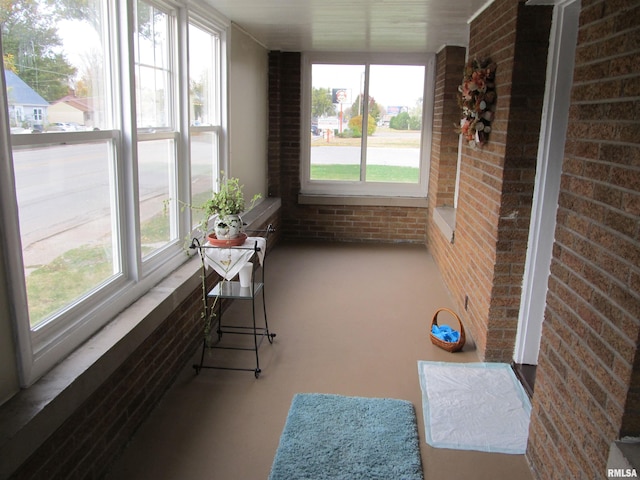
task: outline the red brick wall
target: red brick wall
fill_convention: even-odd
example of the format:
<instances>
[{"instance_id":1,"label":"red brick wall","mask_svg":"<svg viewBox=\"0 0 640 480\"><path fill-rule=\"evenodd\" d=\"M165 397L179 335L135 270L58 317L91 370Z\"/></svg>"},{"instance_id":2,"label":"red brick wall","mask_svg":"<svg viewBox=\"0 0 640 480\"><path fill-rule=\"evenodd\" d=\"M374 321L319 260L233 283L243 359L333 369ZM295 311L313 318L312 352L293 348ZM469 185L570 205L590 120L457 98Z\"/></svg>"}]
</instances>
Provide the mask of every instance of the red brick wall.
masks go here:
<instances>
[{"instance_id":1,"label":"red brick wall","mask_svg":"<svg viewBox=\"0 0 640 480\"><path fill-rule=\"evenodd\" d=\"M441 233L438 226L434 222L434 211L436 207L453 206L453 194L455 190L459 137L454 128L460 121L460 109L457 101L458 87L461 83L466 54L466 49L462 47L445 47L436 55L436 76L434 106L433 137L429 178L429 209L427 229L429 249L437 264L447 286L452 295L458 302L458 310L462 317L466 284L460 272L459 260L457 247L449 243L450 239ZM484 336L478 340L478 334L474 333L475 340L485 344ZM467 325L467 319L463 319Z\"/></svg>"},{"instance_id":2,"label":"red brick wall","mask_svg":"<svg viewBox=\"0 0 640 480\"><path fill-rule=\"evenodd\" d=\"M463 143L454 244L449 244L432 222L428 227L430 249L444 274L445 280L476 343L481 357L488 361L511 362L516 332L530 217L542 101L544 94L546 62L551 15L550 7L525 7L523 3L510 0L497 0L472 22L470 32L469 58L491 58L498 65L496 75L497 108L488 143L480 148L472 148ZM445 99L461 82L464 63L458 66L458 79L450 78L442 95ZM432 173L437 172L440 179L438 163L451 163L436 151L433 157ZM442 192L440 181L436 190L429 190L430 205ZM440 52L438 62L446 64L446 49ZM468 295L468 311L464 311L465 299Z\"/></svg>"},{"instance_id":3,"label":"red brick wall","mask_svg":"<svg viewBox=\"0 0 640 480\"><path fill-rule=\"evenodd\" d=\"M282 197L282 233L284 238L308 240L399 242L426 243L426 208L405 207L357 206L341 205L337 206L305 205L297 203L300 191L301 119L301 53L295 53L274 51L269 53L269 105L270 115L269 138L269 195Z\"/></svg>"},{"instance_id":4,"label":"red brick wall","mask_svg":"<svg viewBox=\"0 0 640 480\"><path fill-rule=\"evenodd\" d=\"M304 239L340 241L359 241L425 243L426 234L427 208L364 206L317 206L305 205L296 209L299 217L295 223L296 227L295 232L289 232L289 236Z\"/></svg>"},{"instance_id":5,"label":"red brick wall","mask_svg":"<svg viewBox=\"0 0 640 480\"><path fill-rule=\"evenodd\" d=\"M269 170L268 174L269 196L281 197L284 217L290 217L289 209L295 204L300 188L299 171L301 134L300 130L301 86L301 57L300 53L270 52L269 57L269 113L268 162ZM286 235L289 230L285 222L282 233Z\"/></svg>"},{"instance_id":6,"label":"red brick wall","mask_svg":"<svg viewBox=\"0 0 640 480\"><path fill-rule=\"evenodd\" d=\"M125 447L135 431L151 412L195 350L200 338L201 289L199 288L176 309L78 410L39 447L11 478L24 480L63 478L102 478L106 470Z\"/></svg>"},{"instance_id":7,"label":"red brick wall","mask_svg":"<svg viewBox=\"0 0 640 480\"><path fill-rule=\"evenodd\" d=\"M429 197L431 209L444 206L453 207L458 158L459 136L453 127L460 122L460 109L457 103L458 86L461 81L462 69L465 61L466 51L465 47L457 47L447 46L438 53L436 59L436 72L432 146L429 179Z\"/></svg>"},{"instance_id":8,"label":"red brick wall","mask_svg":"<svg viewBox=\"0 0 640 480\"><path fill-rule=\"evenodd\" d=\"M604 478L610 442L624 435L640 436L640 379L638 351L640 320L640 119L638 113L640 95L640 1L582 0L571 103L549 289L535 390L528 456L537 477L542 479Z\"/></svg>"}]
</instances>

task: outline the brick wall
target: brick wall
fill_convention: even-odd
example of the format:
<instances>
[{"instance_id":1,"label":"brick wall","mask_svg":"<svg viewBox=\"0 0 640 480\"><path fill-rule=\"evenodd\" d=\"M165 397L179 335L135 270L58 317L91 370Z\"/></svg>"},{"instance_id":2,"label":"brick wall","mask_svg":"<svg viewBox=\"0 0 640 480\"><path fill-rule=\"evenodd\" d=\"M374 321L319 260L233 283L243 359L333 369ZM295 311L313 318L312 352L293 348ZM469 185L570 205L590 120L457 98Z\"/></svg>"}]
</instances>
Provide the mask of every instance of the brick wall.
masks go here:
<instances>
[{"instance_id":1,"label":"brick wall","mask_svg":"<svg viewBox=\"0 0 640 480\"><path fill-rule=\"evenodd\" d=\"M11 478L28 480L62 478L84 478L99 479L128 443L134 432L150 413L195 350L199 340L201 304L199 288L186 299L98 389L72 416L45 441Z\"/></svg>"},{"instance_id":2,"label":"brick wall","mask_svg":"<svg viewBox=\"0 0 640 480\"><path fill-rule=\"evenodd\" d=\"M490 339L487 343L486 358L510 361L513 357L513 346L515 341L521 294L521 285L524 272L536 170L538 143L546 77L546 70L552 14L552 7L532 7L520 2L517 8L515 44L506 51L513 49L513 65L507 60L504 65L512 69L511 84L505 83L502 93L509 98L508 128L506 132L502 184L497 226L496 259L489 319ZM495 40L496 55L500 55L499 47L503 45L498 32L492 30L491 34ZM476 39L476 48L481 52L483 34L480 30Z\"/></svg>"},{"instance_id":3,"label":"brick wall","mask_svg":"<svg viewBox=\"0 0 640 480\"><path fill-rule=\"evenodd\" d=\"M284 238L290 236L295 220L295 209L300 188L299 172L300 152L300 146L301 70L301 53L273 51L269 53L269 136L268 141L269 147L268 158L269 170L268 174L269 196L280 196L282 203L282 214L285 220L280 231Z\"/></svg>"},{"instance_id":4,"label":"brick wall","mask_svg":"<svg viewBox=\"0 0 640 480\"><path fill-rule=\"evenodd\" d=\"M453 206L453 196L451 192L455 191L455 184L458 156L459 136L453 127L460 122L460 109L457 101L458 87L461 83L466 54L466 49L462 47L446 47L436 54L436 77L434 107L434 126L429 177L429 208L427 228L429 249L449 290L457 300L464 299L466 285L461 274L457 249L450 242L450 238L442 234L434 221L434 211L436 207ZM473 339L482 344L486 343L485 337L477 338L480 332L476 332ZM465 300L458 302L460 314ZM462 318L466 325L466 318Z\"/></svg>"},{"instance_id":5,"label":"brick wall","mask_svg":"<svg viewBox=\"0 0 640 480\"><path fill-rule=\"evenodd\" d=\"M640 326L640 118L640 5L639 1L582 0L568 131L566 143L548 296L535 390L528 456L537 477L542 479L587 478L605 478L609 442L622 436L640 436L640 360L638 354Z\"/></svg>"},{"instance_id":6,"label":"brick wall","mask_svg":"<svg viewBox=\"0 0 640 480\"><path fill-rule=\"evenodd\" d=\"M201 318L202 306L202 290L200 285L177 306L156 329L93 394L85 401L83 405L50 436L12 476L12 480L48 480L56 478L68 478L101 479L117 457L124 449L134 433L154 408L201 344L202 326ZM251 228L263 228L270 223L278 230L279 212L275 212L263 225ZM211 273L207 280L208 288L212 288L218 280L217 274ZM270 241L270 249L275 245L275 241Z\"/></svg>"},{"instance_id":7,"label":"brick wall","mask_svg":"<svg viewBox=\"0 0 640 480\"><path fill-rule=\"evenodd\" d=\"M429 206L431 207L430 218L433 208L446 206L453 207L458 158L459 136L453 127L460 122L460 109L457 102L458 86L461 82L462 70L465 60L467 50L463 47L448 46L439 51L436 57L436 70L432 146L429 179Z\"/></svg>"},{"instance_id":8,"label":"brick wall","mask_svg":"<svg viewBox=\"0 0 640 480\"><path fill-rule=\"evenodd\" d=\"M507 0L497 0L472 22L470 32L469 58L491 58L498 65L496 75L497 108L488 144L474 149L463 143L454 245L448 242L431 221L428 229L430 249L461 312L466 325L471 331L481 357L488 361L511 361L515 339L530 217L542 101L544 94L546 61L551 15L550 7L525 7L524 3ZM431 172L438 175L437 189L430 189L429 202L443 205L437 200L442 194L443 184L455 182L455 178L442 179L440 163L449 168L451 161L435 150ZM462 80L463 62L458 67L458 77L446 77L446 87L440 94L446 102ZM455 66L446 62L452 51L446 49L439 53L439 64L450 70ZM443 123L443 134L450 135L446 130L452 113L442 113L449 116ZM468 296L468 311L463 310ZM459 122L458 111L454 119Z\"/></svg>"},{"instance_id":9,"label":"brick wall","mask_svg":"<svg viewBox=\"0 0 640 480\"><path fill-rule=\"evenodd\" d=\"M360 206L319 206L305 205L296 209L299 217L295 223L295 231L289 231L289 238L338 241L387 242L425 243L426 233L427 210L423 208Z\"/></svg>"},{"instance_id":10,"label":"brick wall","mask_svg":"<svg viewBox=\"0 0 640 480\"><path fill-rule=\"evenodd\" d=\"M412 207L357 206L347 205L332 206L299 204L298 197L300 192L301 124L301 53L272 51L269 55L269 108L270 114L269 137L269 195L282 197L282 233L284 238L304 240L401 242L414 243L426 243L426 208Z\"/></svg>"}]
</instances>

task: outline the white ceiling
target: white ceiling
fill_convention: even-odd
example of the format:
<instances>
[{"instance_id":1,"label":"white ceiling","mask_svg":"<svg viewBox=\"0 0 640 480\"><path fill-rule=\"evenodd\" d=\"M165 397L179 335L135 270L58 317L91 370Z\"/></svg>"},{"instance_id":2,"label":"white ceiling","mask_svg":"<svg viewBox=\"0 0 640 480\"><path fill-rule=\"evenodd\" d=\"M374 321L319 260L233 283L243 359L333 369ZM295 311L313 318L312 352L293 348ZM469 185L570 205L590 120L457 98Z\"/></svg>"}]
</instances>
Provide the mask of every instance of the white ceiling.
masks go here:
<instances>
[{"instance_id":1,"label":"white ceiling","mask_svg":"<svg viewBox=\"0 0 640 480\"><path fill-rule=\"evenodd\" d=\"M286 51L415 52L436 52L444 45L466 46L468 42L469 20L494 0L203 0L269 49Z\"/></svg>"}]
</instances>

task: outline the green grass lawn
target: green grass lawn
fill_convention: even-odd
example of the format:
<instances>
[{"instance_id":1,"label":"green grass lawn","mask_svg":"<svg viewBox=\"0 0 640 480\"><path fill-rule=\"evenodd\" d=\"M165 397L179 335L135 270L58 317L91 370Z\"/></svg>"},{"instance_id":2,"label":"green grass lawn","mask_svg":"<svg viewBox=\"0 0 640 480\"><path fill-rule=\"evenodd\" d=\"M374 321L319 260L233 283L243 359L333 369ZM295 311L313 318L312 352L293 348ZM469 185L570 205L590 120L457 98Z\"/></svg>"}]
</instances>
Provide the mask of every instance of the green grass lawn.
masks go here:
<instances>
[{"instance_id":1,"label":"green grass lawn","mask_svg":"<svg viewBox=\"0 0 640 480\"><path fill-rule=\"evenodd\" d=\"M26 279L26 283L29 305L30 322L32 326L37 324L53 313L66 306L72 301L107 279L112 273L111 252L103 246L95 246L71 249L48 264L41 267L32 272Z\"/></svg>"},{"instance_id":2,"label":"green grass lawn","mask_svg":"<svg viewBox=\"0 0 640 480\"><path fill-rule=\"evenodd\" d=\"M369 165L367 168L366 180L370 182L416 183L419 183L419 169L414 167L410 167L379 165ZM357 181L360 179L360 166L355 164L351 165L337 165L311 165L311 180Z\"/></svg>"},{"instance_id":3,"label":"green grass lawn","mask_svg":"<svg viewBox=\"0 0 640 480\"><path fill-rule=\"evenodd\" d=\"M36 325L57 311L66 306L109 278L113 273L111 245L98 245L71 249L58 257L48 264L36 269L27 276L26 281L30 320L32 326ZM169 236L168 216L163 215L156 215L141 226L141 234L143 243L167 242ZM149 253L153 248L143 248L143 254Z\"/></svg>"}]
</instances>

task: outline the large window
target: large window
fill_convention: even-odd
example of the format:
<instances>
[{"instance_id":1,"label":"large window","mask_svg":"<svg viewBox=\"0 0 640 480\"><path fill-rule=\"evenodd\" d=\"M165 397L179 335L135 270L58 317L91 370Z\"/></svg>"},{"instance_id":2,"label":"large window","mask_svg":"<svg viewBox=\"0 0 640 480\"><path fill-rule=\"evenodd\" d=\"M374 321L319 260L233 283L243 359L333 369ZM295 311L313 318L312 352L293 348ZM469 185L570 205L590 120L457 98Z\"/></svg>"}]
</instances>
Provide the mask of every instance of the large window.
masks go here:
<instances>
[{"instance_id":1,"label":"large window","mask_svg":"<svg viewBox=\"0 0 640 480\"><path fill-rule=\"evenodd\" d=\"M109 320L184 261L183 240L191 232L190 210L178 207L215 186L221 162L223 96L224 34L227 25L204 21L203 10L196 13L169 1L139 0L135 1L89 0L72 9L63 1L35 0L31 2L14 2L11 11L0 12L6 100L0 113L0 122L10 125L10 174L0 177L0 196L8 214L3 227L17 259L10 265L22 370L22 384L30 384ZM132 31L118 31L117 26L132 25Z\"/></svg>"},{"instance_id":2,"label":"large window","mask_svg":"<svg viewBox=\"0 0 640 480\"><path fill-rule=\"evenodd\" d=\"M217 161L221 156L222 143L220 139L221 131L222 104L218 100L221 96L221 89L220 76L214 73L220 71L220 39L207 24L190 24L189 29L189 48L190 52L189 81L189 114L190 122L189 135L191 170L191 193L190 204L195 206L202 205L210 196L210 192L217 187L212 182L223 166ZM197 216L192 220L195 224L201 220Z\"/></svg>"},{"instance_id":3,"label":"large window","mask_svg":"<svg viewBox=\"0 0 640 480\"><path fill-rule=\"evenodd\" d=\"M178 109L176 85L176 52L173 40L176 36L176 17L151 4L138 0L136 4L136 29L134 38L137 144L138 188L138 208L142 254L145 259L167 246L178 234L176 226L176 208L164 208L178 198L177 179L178 117Z\"/></svg>"},{"instance_id":4,"label":"large window","mask_svg":"<svg viewBox=\"0 0 640 480\"><path fill-rule=\"evenodd\" d=\"M308 124L303 126L303 193L347 195L365 195L426 197L428 154L430 147L433 89L433 56L410 57L366 56L308 55L305 60L304 117Z\"/></svg>"}]
</instances>

